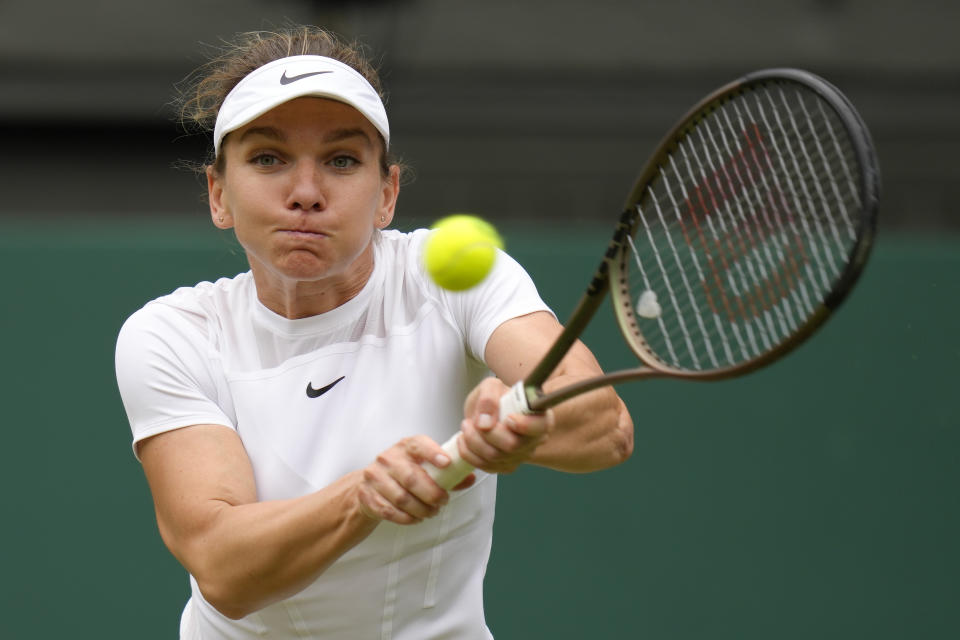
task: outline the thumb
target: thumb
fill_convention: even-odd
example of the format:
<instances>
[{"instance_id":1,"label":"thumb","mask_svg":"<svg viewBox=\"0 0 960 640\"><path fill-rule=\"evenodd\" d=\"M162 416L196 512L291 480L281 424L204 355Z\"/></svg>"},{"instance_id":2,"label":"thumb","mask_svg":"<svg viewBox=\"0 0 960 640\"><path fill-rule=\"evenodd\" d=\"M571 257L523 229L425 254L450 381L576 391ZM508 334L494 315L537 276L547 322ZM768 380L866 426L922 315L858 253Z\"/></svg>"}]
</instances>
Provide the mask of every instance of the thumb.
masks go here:
<instances>
[{"instance_id":1,"label":"thumb","mask_svg":"<svg viewBox=\"0 0 960 640\"><path fill-rule=\"evenodd\" d=\"M469 396L465 408L465 415L472 420L477 428L483 431L489 431L498 422L500 393L502 393L502 384L485 383L478 386Z\"/></svg>"}]
</instances>

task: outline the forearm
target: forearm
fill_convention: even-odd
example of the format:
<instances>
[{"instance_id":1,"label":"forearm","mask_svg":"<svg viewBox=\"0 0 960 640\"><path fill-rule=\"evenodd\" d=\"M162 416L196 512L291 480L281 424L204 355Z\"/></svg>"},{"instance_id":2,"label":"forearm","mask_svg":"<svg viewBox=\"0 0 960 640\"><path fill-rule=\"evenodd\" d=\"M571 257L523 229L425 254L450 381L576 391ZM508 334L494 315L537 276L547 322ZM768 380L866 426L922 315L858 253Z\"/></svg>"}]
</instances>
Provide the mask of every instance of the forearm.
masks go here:
<instances>
[{"instance_id":1,"label":"forearm","mask_svg":"<svg viewBox=\"0 0 960 640\"><path fill-rule=\"evenodd\" d=\"M258 501L252 465L236 432L219 425L196 425L159 434L140 443L139 452L155 503L159 530L167 547L196 580L204 597L221 613L236 619L304 589L346 552L366 538L383 519L398 524L414 524L436 515L449 498L448 493L436 485L421 465L426 459L442 465L440 446L424 435L405 438L379 454L366 468L348 474L323 489L301 497L284 500Z\"/></svg>"},{"instance_id":2,"label":"forearm","mask_svg":"<svg viewBox=\"0 0 960 640\"><path fill-rule=\"evenodd\" d=\"M553 427L548 437L538 445L527 462L570 472L586 472L610 467L623 462L631 455L633 447L633 423L624 404L612 387L607 386L567 400L552 409ZM527 376L563 329L550 314L536 313L509 321L498 328L487 345L486 362L501 381L508 386ZM576 340L557 367L543 385L544 391L553 391L603 374L602 369L594 356L582 342ZM464 417L470 417L478 403L468 399Z\"/></svg>"},{"instance_id":3,"label":"forearm","mask_svg":"<svg viewBox=\"0 0 960 640\"><path fill-rule=\"evenodd\" d=\"M633 452L633 422L623 402L611 387L605 387L570 399L553 408L555 425L550 437L536 449L530 461L538 465L569 472L587 472L608 468L624 462ZM563 376L558 376L547 381L543 388L547 391L566 386L575 380Z\"/></svg>"},{"instance_id":4,"label":"forearm","mask_svg":"<svg viewBox=\"0 0 960 640\"><path fill-rule=\"evenodd\" d=\"M343 554L367 537L378 524L362 512L356 496L357 474L352 474L317 492L297 499L231 505L224 502L215 509L206 527L184 540L171 540L169 546L196 579L205 598L223 614L233 618L242 617L269 604L294 594L306 587Z\"/></svg>"}]
</instances>

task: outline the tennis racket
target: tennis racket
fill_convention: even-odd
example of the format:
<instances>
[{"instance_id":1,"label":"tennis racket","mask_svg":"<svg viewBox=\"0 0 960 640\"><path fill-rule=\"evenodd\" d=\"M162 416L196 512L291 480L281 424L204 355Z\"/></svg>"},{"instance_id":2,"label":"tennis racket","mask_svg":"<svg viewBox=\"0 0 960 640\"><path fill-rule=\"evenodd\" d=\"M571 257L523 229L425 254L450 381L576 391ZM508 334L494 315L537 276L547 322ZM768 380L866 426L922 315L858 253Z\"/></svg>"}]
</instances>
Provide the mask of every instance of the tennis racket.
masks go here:
<instances>
[{"instance_id":1,"label":"tennis racket","mask_svg":"<svg viewBox=\"0 0 960 640\"><path fill-rule=\"evenodd\" d=\"M691 380L716 380L745 374L782 358L814 333L850 294L868 259L875 233L880 186L879 169L869 131L851 103L832 84L804 70L770 69L751 73L713 92L690 110L661 142L632 188L606 253L561 335L526 379L516 384L501 401L501 414L541 412L575 396L606 385L653 377L673 377ZM540 388L591 319L609 290L620 332L642 366L613 372L547 393ZM454 462L442 469L426 463L427 472L445 489L454 487L473 470L459 455L458 434L442 446Z\"/></svg>"}]
</instances>

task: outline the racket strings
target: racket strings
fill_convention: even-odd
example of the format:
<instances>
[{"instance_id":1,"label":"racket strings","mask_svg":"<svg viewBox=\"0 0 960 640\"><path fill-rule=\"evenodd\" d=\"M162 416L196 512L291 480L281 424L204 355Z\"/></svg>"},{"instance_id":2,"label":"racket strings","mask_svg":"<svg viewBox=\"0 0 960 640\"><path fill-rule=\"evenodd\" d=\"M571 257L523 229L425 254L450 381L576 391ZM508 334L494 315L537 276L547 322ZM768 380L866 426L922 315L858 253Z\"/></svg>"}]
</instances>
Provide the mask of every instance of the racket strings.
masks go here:
<instances>
[{"instance_id":1,"label":"racket strings","mask_svg":"<svg viewBox=\"0 0 960 640\"><path fill-rule=\"evenodd\" d=\"M771 250L770 244L761 242L758 234L754 229L773 228L768 217L762 220L756 208L744 206L743 202L736 200L733 212L735 221L742 228L746 230L750 258L748 262L751 278L771 281L774 285L777 294L781 299L786 297L787 291L781 279L773 268L778 262ZM735 152L724 129L717 129L709 126L705 128L709 137L713 153L718 157L723 153L732 158ZM752 176L735 163L729 172L726 166L721 167L727 180L743 187L752 181ZM784 309L775 304L774 296L769 295L764 298L763 303L773 310L776 322L782 332L790 331L788 316L784 314ZM769 327L769 334L776 334L776 328ZM779 262L784 260L783 253L779 250ZM790 314L789 301L785 309ZM768 324L774 321L767 315Z\"/></svg>"},{"instance_id":2,"label":"racket strings","mask_svg":"<svg viewBox=\"0 0 960 640\"><path fill-rule=\"evenodd\" d=\"M758 303L763 305L753 294L749 283L756 278L751 279L746 271L754 272L754 261L748 258L746 244L742 234L733 234L728 226L736 223L730 217L729 205L734 195L724 189L725 184L728 188L731 183L718 179L716 194L712 189L708 191L710 209L724 212L721 216L705 216L713 241L730 255L740 255L748 259L730 262L724 256L724 251L717 252L721 258L720 265L725 271L727 275L726 281L736 312L743 316L749 315L758 320ZM759 351L758 344L763 343L769 348L762 322L744 324L746 343L743 347L744 353ZM703 165L712 163L709 153L705 154L692 154L696 169L693 173L703 180L709 178ZM722 296L725 308L731 308L726 296ZM720 174L711 167L712 175L719 178ZM703 129L698 131L702 144ZM690 147L694 151L699 147Z\"/></svg>"},{"instance_id":3,"label":"racket strings","mask_svg":"<svg viewBox=\"0 0 960 640\"><path fill-rule=\"evenodd\" d=\"M722 233L737 240L735 250L747 258L736 266L737 277L730 282L730 287L735 297L746 300L750 307L750 311L757 320L756 325L757 335L765 350L773 346L772 335L775 331L772 318L766 313L760 314L759 309L775 308L773 299L766 290L759 290L756 296L751 295L751 283L772 277L767 270L768 256L758 256L757 252L762 246L753 230L757 223L756 219L749 219L740 200L729 197L729 193L720 193L726 198L725 215L718 217ZM711 154L706 154L706 161L711 171L718 173L722 171L726 184L733 184L740 188L747 183L736 165L729 169L725 164L716 169L712 156L721 152L711 128L705 127L698 132L701 139L701 144L706 144L704 130L709 141ZM729 225L745 230L744 234L731 234L724 217L730 217ZM757 340L752 339L752 327L748 323L747 328L752 348L757 351ZM724 147L729 151L729 144ZM735 206L728 206L732 201Z\"/></svg>"},{"instance_id":4,"label":"racket strings","mask_svg":"<svg viewBox=\"0 0 960 640\"><path fill-rule=\"evenodd\" d=\"M801 264L806 272L807 279L815 279L815 275L808 261L798 261L790 248L790 238L800 238L809 231L805 228L801 230L797 224L795 216L789 215L790 210L800 210L797 206L797 197L791 180L781 180L771 159L766 157L767 164L758 171L760 181L768 195L767 202L772 213L770 222L774 235L779 241L777 245L780 255L780 264L788 266L786 282L796 284L801 304L796 310L801 314L812 312L815 306L806 286L806 281L801 273ZM785 177L789 175L789 169L783 157L778 155L779 167ZM766 115L761 109L760 113L764 124L769 128L771 123L766 119ZM744 110L748 119L754 118L746 104ZM738 120L744 127L744 115L738 112ZM785 217L781 212L788 212ZM805 220L801 223L806 227Z\"/></svg>"},{"instance_id":5,"label":"racket strings","mask_svg":"<svg viewBox=\"0 0 960 640\"><path fill-rule=\"evenodd\" d=\"M694 371L738 366L776 348L805 325L845 268L857 236L856 217L860 207L856 157L844 124L817 94L788 84L750 89L723 102L696 123L661 162L657 174L635 203L637 212L636 241L629 239L629 284L637 328L650 354L669 367Z\"/></svg>"},{"instance_id":6,"label":"racket strings","mask_svg":"<svg viewBox=\"0 0 960 640\"><path fill-rule=\"evenodd\" d=\"M799 213L798 217L803 227L803 233L809 236L815 233L820 236L810 243L813 254L813 261L818 269L824 288L829 287L829 271L836 271L834 259L829 243L825 239L819 217L815 213L815 199L810 190L811 183L818 188L820 183L815 179L816 171L811 162L805 145L787 145L785 149L786 153L780 156L780 160L789 164L783 169L786 176L795 176L799 178L785 181L793 203ZM776 123L784 136L796 135L799 139L800 135L791 111L786 113L790 116L791 123L782 123L780 111L772 103L772 96L768 96ZM766 115L758 100L758 106L766 121ZM785 127L792 125L792 130L788 131Z\"/></svg>"}]
</instances>

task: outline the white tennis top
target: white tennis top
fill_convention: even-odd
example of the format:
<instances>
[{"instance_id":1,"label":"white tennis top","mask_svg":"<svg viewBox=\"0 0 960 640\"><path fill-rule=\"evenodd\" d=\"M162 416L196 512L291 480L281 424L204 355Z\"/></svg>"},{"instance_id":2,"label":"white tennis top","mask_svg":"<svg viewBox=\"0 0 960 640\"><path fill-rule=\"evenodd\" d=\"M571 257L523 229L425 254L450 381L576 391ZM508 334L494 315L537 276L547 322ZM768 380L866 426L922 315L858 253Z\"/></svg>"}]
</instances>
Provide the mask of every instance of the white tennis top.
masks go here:
<instances>
[{"instance_id":1,"label":"white tennis top","mask_svg":"<svg viewBox=\"0 0 960 640\"><path fill-rule=\"evenodd\" d=\"M296 497L321 488L362 466L403 437L423 433L441 444L459 428L464 397L489 372L481 359L489 336L503 321L546 308L525 270L505 253L499 253L493 272L481 285L461 294L443 291L425 276L419 259L426 230L411 233L384 231L376 243L374 270L368 283L356 297L329 313L292 321L273 313L258 301L251 273L178 290L147 304L128 319L119 336L116 357L118 382L135 443L159 433L195 424L220 424L237 431L251 460L260 501ZM191 576L192 594L181 621L181 639L314 638L370 638L414 640L433 638L490 639L483 615L482 583L491 544L497 478L480 473L473 488L455 494L437 517L418 525L403 527L383 522L369 537L338 560L310 586L294 596L236 621L223 617L205 601Z\"/></svg>"}]
</instances>

